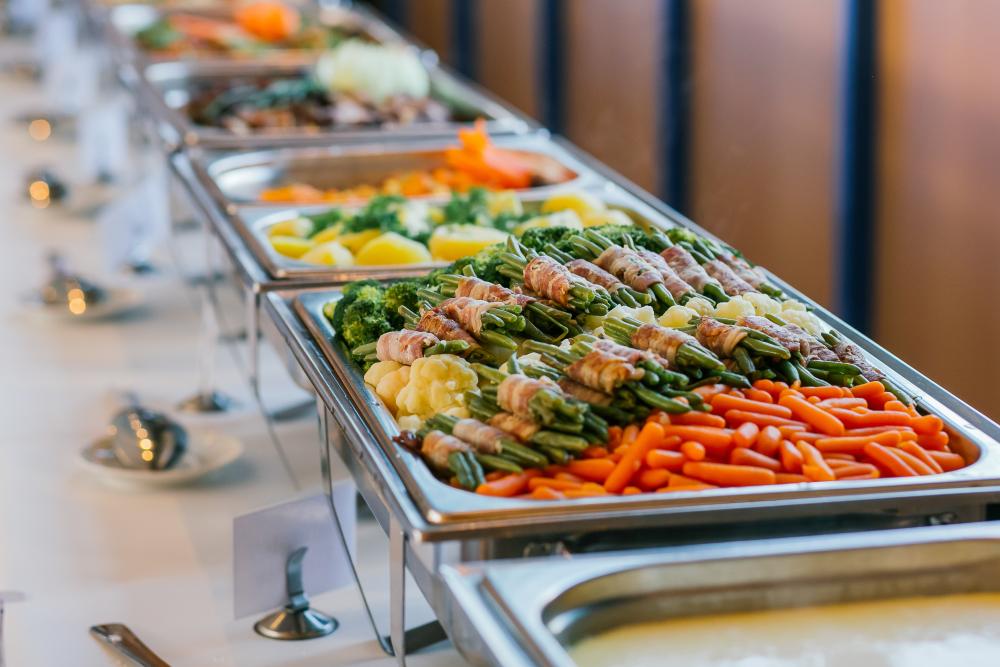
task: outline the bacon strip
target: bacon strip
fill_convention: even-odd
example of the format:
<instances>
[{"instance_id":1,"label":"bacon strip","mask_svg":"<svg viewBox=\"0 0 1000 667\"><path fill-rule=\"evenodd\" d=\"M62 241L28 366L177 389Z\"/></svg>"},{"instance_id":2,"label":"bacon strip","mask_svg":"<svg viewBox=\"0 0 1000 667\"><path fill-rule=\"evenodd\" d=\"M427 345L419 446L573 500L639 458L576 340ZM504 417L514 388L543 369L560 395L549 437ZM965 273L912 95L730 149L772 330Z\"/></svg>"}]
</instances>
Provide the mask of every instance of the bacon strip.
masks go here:
<instances>
[{"instance_id":1,"label":"bacon strip","mask_svg":"<svg viewBox=\"0 0 1000 667\"><path fill-rule=\"evenodd\" d=\"M837 362L839 358L836 353L827 346L821 341L817 339L811 334L797 325L789 322L784 328L806 339L809 347L808 352L805 356L806 361L814 359L825 361L832 361Z\"/></svg>"},{"instance_id":2,"label":"bacon strip","mask_svg":"<svg viewBox=\"0 0 1000 667\"><path fill-rule=\"evenodd\" d=\"M861 348L854 344L842 340L833 345L833 350L841 362L853 364L858 367L865 378L870 381L880 379L884 377L884 373L870 365L865 357Z\"/></svg>"},{"instance_id":3,"label":"bacon strip","mask_svg":"<svg viewBox=\"0 0 1000 667\"><path fill-rule=\"evenodd\" d=\"M685 248L676 245L662 251L661 255L682 280L693 287L701 293L708 284L718 284L693 257Z\"/></svg>"},{"instance_id":4,"label":"bacon strip","mask_svg":"<svg viewBox=\"0 0 1000 667\"><path fill-rule=\"evenodd\" d=\"M643 324L632 334L631 339L632 344L639 349L651 351L667 359L670 364L675 364L678 348L685 344L698 343L696 338L684 332L652 324Z\"/></svg>"},{"instance_id":5,"label":"bacon strip","mask_svg":"<svg viewBox=\"0 0 1000 667\"><path fill-rule=\"evenodd\" d=\"M422 358L425 349L439 342L438 338L433 334L421 331L403 330L384 333L380 336L376 345L376 353L379 361L393 361L405 365L410 365L417 359Z\"/></svg>"},{"instance_id":6,"label":"bacon strip","mask_svg":"<svg viewBox=\"0 0 1000 667\"><path fill-rule=\"evenodd\" d=\"M644 376L644 371L636 368L623 358L599 349L593 349L582 357L565 368L565 374L573 380L585 386L608 394L612 393L625 382L639 380Z\"/></svg>"},{"instance_id":7,"label":"bacon strip","mask_svg":"<svg viewBox=\"0 0 1000 667\"><path fill-rule=\"evenodd\" d=\"M565 264L565 267L572 273L594 284L604 288L611 292L624 288L624 284L613 275L591 262L583 259L573 259Z\"/></svg>"},{"instance_id":8,"label":"bacon strip","mask_svg":"<svg viewBox=\"0 0 1000 667\"><path fill-rule=\"evenodd\" d=\"M701 318L696 331L697 340L710 350L722 357L730 357L736 346L749 334L739 327L722 323L710 318Z\"/></svg>"},{"instance_id":9,"label":"bacon strip","mask_svg":"<svg viewBox=\"0 0 1000 667\"><path fill-rule=\"evenodd\" d=\"M798 353L804 356L809 354L810 345L808 334L802 336L786 327L782 327L764 317L756 316L744 316L739 321L739 325L764 333L772 338L792 353Z\"/></svg>"},{"instance_id":10,"label":"bacon strip","mask_svg":"<svg viewBox=\"0 0 1000 667\"><path fill-rule=\"evenodd\" d=\"M532 399L539 390L546 389L558 389L556 383L547 378L534 379L521 374L510 374L498 385L497 398L497 403L504 410L516 415L529 418L533 416L530 405Z\"/></svg>"},{"instance_id":11,"label":"bacon strip","mask_svg":"<svg viewBox=\"0 0 1000 667\"><path fill-rule=\"evenodd\" d=\"M471 451L470 445L457 437L435 430L425 434L421 447L421 454L434 467L440 470L448 470L448 456L455 452L462 452Z\"/></svg>"},{"instance_id":12,"label":"bacon strip","mask_svg":"<svg viewBox=\"0 0 1000 667\"><path fill-rule=\"evenodd\" d=\"M482 331L482 314L501 305L497 303L474 299L469 297L455 297L444 300L436 307L451 319L457 322L467 331L478 337Z\"/></svg>"},{"instance_id":13,"label":"bacon strip","mask_svg":"<svg viewBox=\"0 0 1000 667\"><path fill-rule=\"evenodd\" d=\"M455 297L466 297L491 302L525 306L537 300L534 296L516 292L503 286L473 277L463 277L456 286Z\"/></svg>"},{"instance_id":14,"label":"bacon strip","mask_svg":"<svg viewBox=\"0 0 1000 667\"><path fill-rule=\"evenodd\" d=\"M683 281L661 255L644 248L639 248L637 253L659 271L664 285L676 301L683 296L696 291L690 285Z\"/></svg>"},{"instance_id":15,"label":"bacon strip","mask_svg":"<svg viewBox=\"0 0 1000 667\"><path fill-rule=\"evenodd\" d=\"M609 395L581 384L567 377L563 377L558 380L559 387L567 394L575 398L593 405L608 407L612 404L613 398Z\"/></svg>"},{"instance_id":16,"label":"bacon strip","mask_svg":"<svg viewBox=\"0 0 1000 667\"><path fill-rule=\"evenodd\" d=\"M624 359L634 366L643 361L651 361L661 366L666 369L670 365L667 359L649 350L641 350L624 346L607 339L599 339L592 344L592 347L609 353Z\"/></svg>"},{"instance_id":17,"label":"bacon strip","mask_svg":"<svg viewBox=\"0 0 1000 667\"><path fill-rule=\"evenodd\" d=\"M746 260L724 250L717 253L720 259L724 262L743 280L755 288L758 288L767 282L763 273L759 268L751 266Z\"/></svg>"},{"instance_id":18,"label":"bacon strip","mask_svg":"<svg viewBox=\"0 0 1000 667\"><path fill-rule=\"evenodd\" d=\"M704 267L710 275L720 283L724 291L729 295L740 295L757 291L755 287L745 281L736 274L731 267L719 260L714 259L705 263Z\"/></svg>"},{"instance_id":19,"label":"bacon strip","mask_svg":"<svg viewBox=\"0 0 1000 667\"><path fill-rule=\"evenodd\" d=\"M529 418L519 416L506 412L498 412L491 417L488 421L489 425L497 428L515 437L522 442L529 442L534 435L540 430L540 426Z\"/></svg>"},{"instance_id":20,"label":"bacon strip","mask_svg":"<svg viewBox=\"0 0 1000 667\"><path fill-rule=\"evenodd\" d=\"M426 332L434 335L441 340L461 340L469 343L471 350L479 346L476 340L456 322L448 317L435 307L423 312L416 327L418 331Z\"/></svg>"},{"instance_id":21,"label":"bacon strip","mask_svg":"<svg viewBox=\"0 0 1000 667\"><path fill-rule=\"evenodd\" d=\"M474 446L477 452L484 454L499 454L502 449L501 440L508 436L505 432L498 428L486 424L475 419L460 419L452 428L452 435Z\"/></svg>"},{"instance_id":22,"label":"bacon strip","mask_svg":"<svg viewBox=\"0 0 1000 667\"><path fill-rule=\"evenodd\" d=\"M594 261L596 265L614 275L631 288L638 291L645 291L654 284L662 283L660 273L637 253L629 248L618 246L610 246L601 253Z\"/></svg>"},{"instance_id":23,"label":"bacon strip","mask_svg":"<svg viewBox=\"0 0 1000 667\"><path fill-rule=\"evenodd\" d=\"M524 268L524 284L529 290L549 299L562 306L567 306L569 302L569 290L573 283L574 276L564 267L553 259L543 255L538 255L529 261Z\"/></svg>"}]
</instances>

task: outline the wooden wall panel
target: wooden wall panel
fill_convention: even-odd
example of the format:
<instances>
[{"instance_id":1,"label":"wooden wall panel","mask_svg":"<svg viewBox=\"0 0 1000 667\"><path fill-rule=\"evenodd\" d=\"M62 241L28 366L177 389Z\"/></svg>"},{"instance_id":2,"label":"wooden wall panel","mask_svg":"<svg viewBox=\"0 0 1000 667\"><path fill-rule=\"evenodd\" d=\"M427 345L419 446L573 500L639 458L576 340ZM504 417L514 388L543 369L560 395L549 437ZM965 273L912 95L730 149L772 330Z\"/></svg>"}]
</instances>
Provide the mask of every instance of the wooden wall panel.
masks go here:
<instances>
[{"instance_id":1,"label":"wooden wall panel","mask_svg":"<svg viewBox=\"0 0 1000 667\"><path fill-rule=\"evenodd\" d=\"M566 3L565 32L566 48L565 133L569 139L647 189L655 191L659 183L658 84L661 61L659 45L663 19L663 6L659 0L572 0Z\"/></svg>"},{"instance_id":2,"label":"wooden wall panel","mask_svg":"<svg viewBox=\"0 0 1000 667\"><path fill-rule=\"evenodd\" d=\"M537 118L540 112L537 80L541 58L538 47L540 0L478 0L477 14L477 78L482 85L527 114Z\"/></svg>"},{"instance_id":3,"label":"wooden wall panel","mask_svg":"<svg viewBox=\"0 0 1000 667\"><path fill-rule=\"evenodd\" d=\"M881 81L878 270L876 335L903 358L996 419L1000 419L1000 307L1000 209L997 205L1000 179L1000 82L995 67L1000 58L1000 3L971 0L894 0L882 4L880 41Z\"/></svg>"},{"instance_id":4,"label":"wooden wall panel","mask_svg":"<svg viewBox=\"0 0 1000 667\"><path fill-rule=\"evenodd\" d=\"M692 3L692 111L690 216L820 302L830 304L833 296L834 220L836 162L835 147L839 99L841 3L830 0L755 0L701 0Z\"/></svg>"},{"instance_id":5,"label":"wooden wall panel","mask_svg":"<svg viewBox=\"0 0 1000 667\"><path fill-rule=\"evenodd\" d=\"M408 0L406 7L406 29L420 40L439 54L443 61L447 62L450 56L451 44L451 2L464 0Z\"/></svg>"}]
</instances>

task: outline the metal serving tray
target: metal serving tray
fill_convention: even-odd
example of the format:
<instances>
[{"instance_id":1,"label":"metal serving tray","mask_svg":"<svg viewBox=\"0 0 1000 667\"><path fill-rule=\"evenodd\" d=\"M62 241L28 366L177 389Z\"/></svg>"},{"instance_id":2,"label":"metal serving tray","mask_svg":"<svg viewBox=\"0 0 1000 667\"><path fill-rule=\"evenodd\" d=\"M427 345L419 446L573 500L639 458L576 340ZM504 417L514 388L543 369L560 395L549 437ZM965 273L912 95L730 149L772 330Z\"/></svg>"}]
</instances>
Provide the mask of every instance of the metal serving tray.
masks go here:
<instances>
[{"instance_id":1,"label":"metal serving tray","mask_svg":"<svg viewBox=\"0 0 1000 667\"><path fill-rule=\"evenodd\" d=\"M380 279L397 277L426 275L430 270L447 265L446 261L407 265L357 266L338 268L311 264L287 257L274 250L268 240L267 233L274 224L292 218L301 213L308 214L329 210L332 206L311 206L296 208L283 208L241 207L239 213L232 218L234 228L243 236L248 247L262 267L276 280L290 280L297 283L308 282L323 282L327 284L338 284L354 280L369 278ZM584 190L597 196L611 208L623 211L630 216L637 225L647 228L662 227L659 214L621 189L609 183ZM527 191L520 198L526 211L538 211L541 204L551 193ZM569 190L578 191L574 186L560 186ZM433 203L445 203L442 199Z\"/></svg>"},{"instance_id":2,"label":"metal serving tray","mask_svg":"<svg viewBox=\"0 0 1000 667\"><path fill-rule=\"evenodd\" d=\"M445 103L467 121L429 122L398 126L366 127L324 130L289 128L240 135L223 128L194 124L184 108L197 88L221 82L272 77L285 78L307 75L309 69L300 65L248 65L244 62L220 61L205 62L187 61L158 62L144 68L139 78L139 92L145 105L157 120L167 147L196 146L215 149L246 149L268 147L313 146L335 143L383 141L388 137L409 138L454 137L459 128L467 125L476 118L486 118L489 134L524 133L538 126L502 102L472 84L460 80L435 63L431 57L427 63L431 86L431 97Z\"/></svg>"},{"instance_id":3,"label":"metal serving tray","mask_svg":"<svg viewBox=\"0 0 1000 667\"><path fill-rule=\"evenodd\" d=\"M575 667L566 649L581 639L626 624L689 617L913 597L1000 591L1000 525L992 523L975 526L945 526L803 539L799 538L705 546L693 546L624 554L477 564L442 568L441 576L447 588L448 604L442 619L459 651L474 664L502 667Z\"/></svg>"}]
</instances>

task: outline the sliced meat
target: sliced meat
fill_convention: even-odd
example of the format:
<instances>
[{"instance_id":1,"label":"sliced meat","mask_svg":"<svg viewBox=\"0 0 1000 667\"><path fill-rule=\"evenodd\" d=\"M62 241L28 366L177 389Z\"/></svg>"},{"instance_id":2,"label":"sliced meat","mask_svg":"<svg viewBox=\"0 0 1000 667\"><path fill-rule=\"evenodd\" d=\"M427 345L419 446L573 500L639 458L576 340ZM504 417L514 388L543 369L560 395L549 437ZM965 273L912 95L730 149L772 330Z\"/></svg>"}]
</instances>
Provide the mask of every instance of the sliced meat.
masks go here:
<instances>
[{"instance_id":1,"label":"sliced meat","mask_svg":"<svg viewBox=\"0 0 1000 667\"><path fill-rule=\"evenodd\" d=\"M641 380L644 375L644 371L636 368L626 360L620 357L599 349L593 349L582 357L565 368L565 374L573 380L585 386L608 394L612 393L625 382Z\"/></svg>"},{"instance_id":2,"label":"sliced meat","mask_svg":"<svg viewBox=\"0 0 1000 667\"><path fill-rule=\"evenodd\" d=\"M488 421L489 425L497 428L513 436L522 442L529 442L534 435L540 430L540 426L533 421L532 419L515 415L508 412L498 412L491 417Z\"/></svg>"},{"instance_id":3,"label":"sliced meat","mask_svg":"<svg viewBox=\"0 0 1000 667\"><path fill-rule=\"evenodd\" d=\"M662 283L662 279L659 272L632 249L618 246L610 246L601 253L594 261L597 266L612 274L632 289L643 292L649 289L653 284Z\"/></svg>"},{"instance_id":4,"label":"sliced meat","mask_svg":"<svg viewBox=\"0 0 1000 667\"><path fill-rule=\"evenodd\" d=\"M613 401L612 396L602 392L583 385L567 377L561 377L558 382L559 387L567 394L577 399L593 405L604 406L606 407L611 405Z\"/></svg>"},{"instance_id":5,"label":"sliced meat","mask_svg":"<svg viewBox=\"0 0 1000 667\"><path fill-rule=\"evenodd\" d=\"M435 430L428 433L424 436L421 448L421 454L432 466L442 471L448 470L448 456L455 452L464 452L473 450L469 444L458 438Z\"/></svg>"},{"instance_id":6,"label":"sliced meat","mask_svg":"<svg viewBox=\"0 0 1000 667\"><path fill-rule=\"evenodd\" d=\"M665 368L669 368L669 362L666 358L648 350L641 350L624 346L607 339L599 339L592 344L593 348L604 351L624 359L633 365L637 364L644 361L651 361Z\"/></svg>"},{"instance_id":7,"label":"sliced meat","mask_svg":"<svg viewBox=\"0 0 1000 667\"><path fill-rule=\"evenodd\" d=\"M683 281L695 288L696 292L703 292L705 287L710 284L718 284L693 257L685 248L675 245L661 252L661 256Z\"/></svg>"},{"instance_id":8,"label":"sliced meat","mask_svg":"<svg viewBox=\"0 0 1000 667\"><path fill-rule=\"evenodd\" d=\"M523 271L525 287L531 291L553 301L561 306L567 306L570 300L569 291L573 283L573 275L564 267L553 259L543 255L538 255L529 261L525 266Z\"/></svg>"},{"instance_id":9,"label":"sliced meat","mask_svg":"<svg viewBox=\"0 0 1000 667\"><path fill-rule=\"evenodd\" d=\"M508 436L505 432L498 428L473 419L460 419L452 428L452 435L472 445L478 453L487 454L499 454L502 449L501 440Z\"/></svg>"},{"instance_id":10,"label":"sliced meat","mask_svg":"<svg viewBox=\"0 0 1000 667\"><path fill-rule=\"evenodd\" d=\"M591 262L583 259L574 259L566 263L566 268L572 273L594 284L604 288L610 292L614 292L624 288L624 284L613 275Z\"/></svg>"},{"instance_id":11,"label":"sliced meat","mask_svg":"<svg viewBox=\"0 0 1000 667\"><path fill-rule=\"evenodd\" d=\"M748 336L747 332L737 326L725 324L710 318L702 318L697 326L696 337L703 345L720 357L730 357L733 351L742 340Z\"/></svg>"},{"instance_id":12,"label":"sliced meat","mask_svg":"<svg viewBox=\"0 0 1000 667\"><path fill-rule=\"evenodd\" d=\"M809 354L811 337L805 331L801 332L804 336L788 327L783 327L763 317L757 316L745 316L738 321L740 325L760 332L769 336L792 353L798 353L804 357Z\"/></svg>"},{"instance_id":13,"label":"sliced meat","mask_svg":"<svg viewBox=\"0 0 1000 667\"><path fill-rule=\"evenodd\" d=\"M458 323L467 331L478 337L482 331L482 314L501 305L497 303L465 297L455 297L444 300L436 307L447 316Z\"/></svg>"},{"instance_id":14,"label":"sliced meat","mask_svg":"<svg viewBox=\"0 0 1000 667\"><path fill-rule=\"evenodd\" d=\"M436 308L432 308L423 312L417 326L417 330L432 334L442 340L461 340L469 343L471 350L479 346L476 340L456 322Z\"/></svg>"},{"instance_id":15,"label":"sliced meat","mask_svg":"<svg viewBox=\"0 0 1000 667\"><path fill-rule=\"evenodd\" d=\"M858 367L864 377L869 381L878 380L884 377L884 373L870 365L865 357L863 352L860 347L852 343L841 340L833 346L833 350L841 362L853 364Z\"/></svg>"},{"instance_id":16,"label":"sliced meat","mask_svg":"<svg viewBox=\"0 0 1000 667\"><path fill-rule=\"evenodd\" d=\"M670 364L676 363L676 356L678 348L685 344L698 344L696 338L684 332L652 324L642 324L631 336L632 344L639 349L651 351L667 359Z\"/></svg>"},{"instance_id":17,"label":"sliced meat","mask_svg":"<svg viewBox=\"0 0 1000 667\"><path fill-rule=\"evenodd\" d=\"M497 396L497 403L504 410L518 416L531 418L533 414L530 406L531 400L537 392L543 389L559 389L553 381L546 378L535 379L519 374L507 375L498 387Z\"/></svg>"},{"instance_id":18,"label":"sliced meat","mask_svg":"<svg viewBox=\"0 0 1000 667\"><path fill-rule=\"evenodd\" d=\"M766 284L767 280L761 269L752 266L744 259L735 255L728 251L724 250L716 254L726 264L743 280L755 288L759 288L762 285Z\"/></svg>"},{"instance_id":19,"label":"sliced meat","mask_svg":"<svg viewBox=\"0 0 1000 667\"><path fill-rule=\"evenodd\" d=\"M464 277L458 283L455 294L456 297L466 297L491 302L525 306L537 300L537 299L527 294L519 293L497 284L473 277Z\"/></svg>"},{"instance_id":20,"label":"sliced meat","mask_svg":"<svg viewBox=\"0 0 1000 667\"><path fill-rule=\"evenodd\" d=\"M683 281L661 255L644 248L637 249L637 253L659 271L665 287L675 300L679 301L681 297L687 294L697 292L690 285Z\"/></svg>"},{"instance_id":21,"label":"sliced meat","mask_svg":"<svg viewBox=\"0 0 1000 667\"><path fill-rule=\"evenodd\" d=\"M393 361L405 365L410 365L417 359L422 358L425 349L439 342L438 338L433 334L421 331L402 330L384 333L380 336L376 345L376 353L379 361Z\"/></svg>"},{"instance_id":22,"label":"sliced meat","mask_svg":"<svg viewBox=\"0 0 1000 667\"><path fill-rule=\"evenodd\" d=\"M755 287L745 281L736 274L731 267L719 260L714 259L705 263L704 267L709 275L717 280L721 285L723 290L729 295L740 295L757 291Z\"/></svg>"}]
</instances>

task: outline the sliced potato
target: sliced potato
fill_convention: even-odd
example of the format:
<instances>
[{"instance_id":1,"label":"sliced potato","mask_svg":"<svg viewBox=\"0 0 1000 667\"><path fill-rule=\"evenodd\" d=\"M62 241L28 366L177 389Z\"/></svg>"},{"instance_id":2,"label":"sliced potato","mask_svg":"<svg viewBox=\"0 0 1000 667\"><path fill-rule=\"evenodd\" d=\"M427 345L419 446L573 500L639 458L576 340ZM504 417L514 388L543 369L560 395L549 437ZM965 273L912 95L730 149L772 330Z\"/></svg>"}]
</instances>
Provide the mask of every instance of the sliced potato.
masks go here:
<instances>
[{"instance_id":1,"label":"sliced potato","mask_svg":"<svg viewBox=\"0 0 1000 667\"><path fill-rule=\"evenodd\" d=\"M337 240L340 235L342 228L341 224L337 223L323 230L311 237L311 239L314 243L319 244L325 243L330 241Z\"/></svg>"},{"instance_id":2,"label":"sliced potato","mask_svg":"<svg viewBox=\"0 0 1000 667\"><path fill-rule=\"evenodd\" d=\"M371 240L358 251L355 256L355 263L359 265L398 265L431 262L431 255L427 248L420 243L406 238L394 232L388 232Z\"/></svg>"},{"instance_id":3,"label":"sliced potato","mask_svg":"<svg viewBox=\"0 0 1000 667\"><path fill-rule=\"evenodd\" d=\"M352 266L354 263L354 258L351 252L337 241L330 241L315 246L301 256L300 260L306 262L331 266Z\"/></svg>"},{"instance_id":4,"label":"sliced potato","mask_svg":"<svg viewBox=\"0 0 1000 667\"><path fill-rule=\"evenodd\" d=\"M608 225L616 225L629 226L633 224L633 220L623 211L616 209L607 209L602 211L595 211L583 215L582 220L584 227L590 227Z\"/></svg>"},{"instance_id":5,"label":"sliced potato","mask_svg":"<svg viewBox=\"0 0 1000 667\"><path fill-rule=\"evenodd\" d=\"M364 231L342 234L337 237L337 241L347 248L352 252L356 254L360 251L362 247L372 240L380 236L380 230L374 229L364 230Z\"/></svg>"},{"instance_id":6,"label":"sliced potato","mask_svg":"<svg viewBox=\"0 0 1000 667\"><path fill-rule=\"evenodd\" d=\"M503 213L509 213L519 215L523 212L522 204L515 191L505 190L506 191L492 192L487 194L487 206L489 214L493 217L496 217Z\"/></svg>"},{"instance_id":7,"label":"sliced potato","mask_svg":"<svg viewBox=\"0 0 1000 667\"><path fill-rule=\"evenodd\" d=\"M595 195L589 192L578 191L559 193L551 196L542 204L541 212L548 213L571 210L577 213L580 217L584 217L586 214L604 210L607 206Z\"/></svg>"},{"instance_id":8,"label":"sliced potato","mask_svg":"<svg viewBox=\"0 0 1000 667\"><path fill-rule=\"evenodd\" d=\"M278 222L268 228L267 233L268 237L275 236L287 236L303 238L308 237L312 232L314 225L313 221L304 217L297 217Z\"/></svg>"},{"instance_id":9,"label":"sliced potato","mask_svg":"<svg viewBox=\"0 0 1000 667\"><path fill-rule=\"evenodd\" d=\"M484 227L473 225L451 225L439 226L433 233L427 245L434 260L443 261L454 261L475 254L485 247L506 241L508 235L503 231L490 227Z\"/></svg>"},{"instance_id":10,"label":"sliced potato","mask_svg":"<svg viewBox=\"0 0 1000 667\"><path fill-rule=\"evenodd\" d=\"M584 227L579 215L573 210L567 209L553 213L532 218L520 224L514 229L514 233L519 236L529 229L534 228L561 227L565 227L582 230Z\"/></svg>"},{"instance_id":11,"label":"sliced potato","mask_svg":"<svg viewBox=\"0 0 1000 667\"><path fill-rule=\"evenodd\" d=\"M290 258L297 259L310 250L313 246L312 240L292 236L276 235L270 237L270 241L275 251Z\"/></svg>"}]
</instances>

